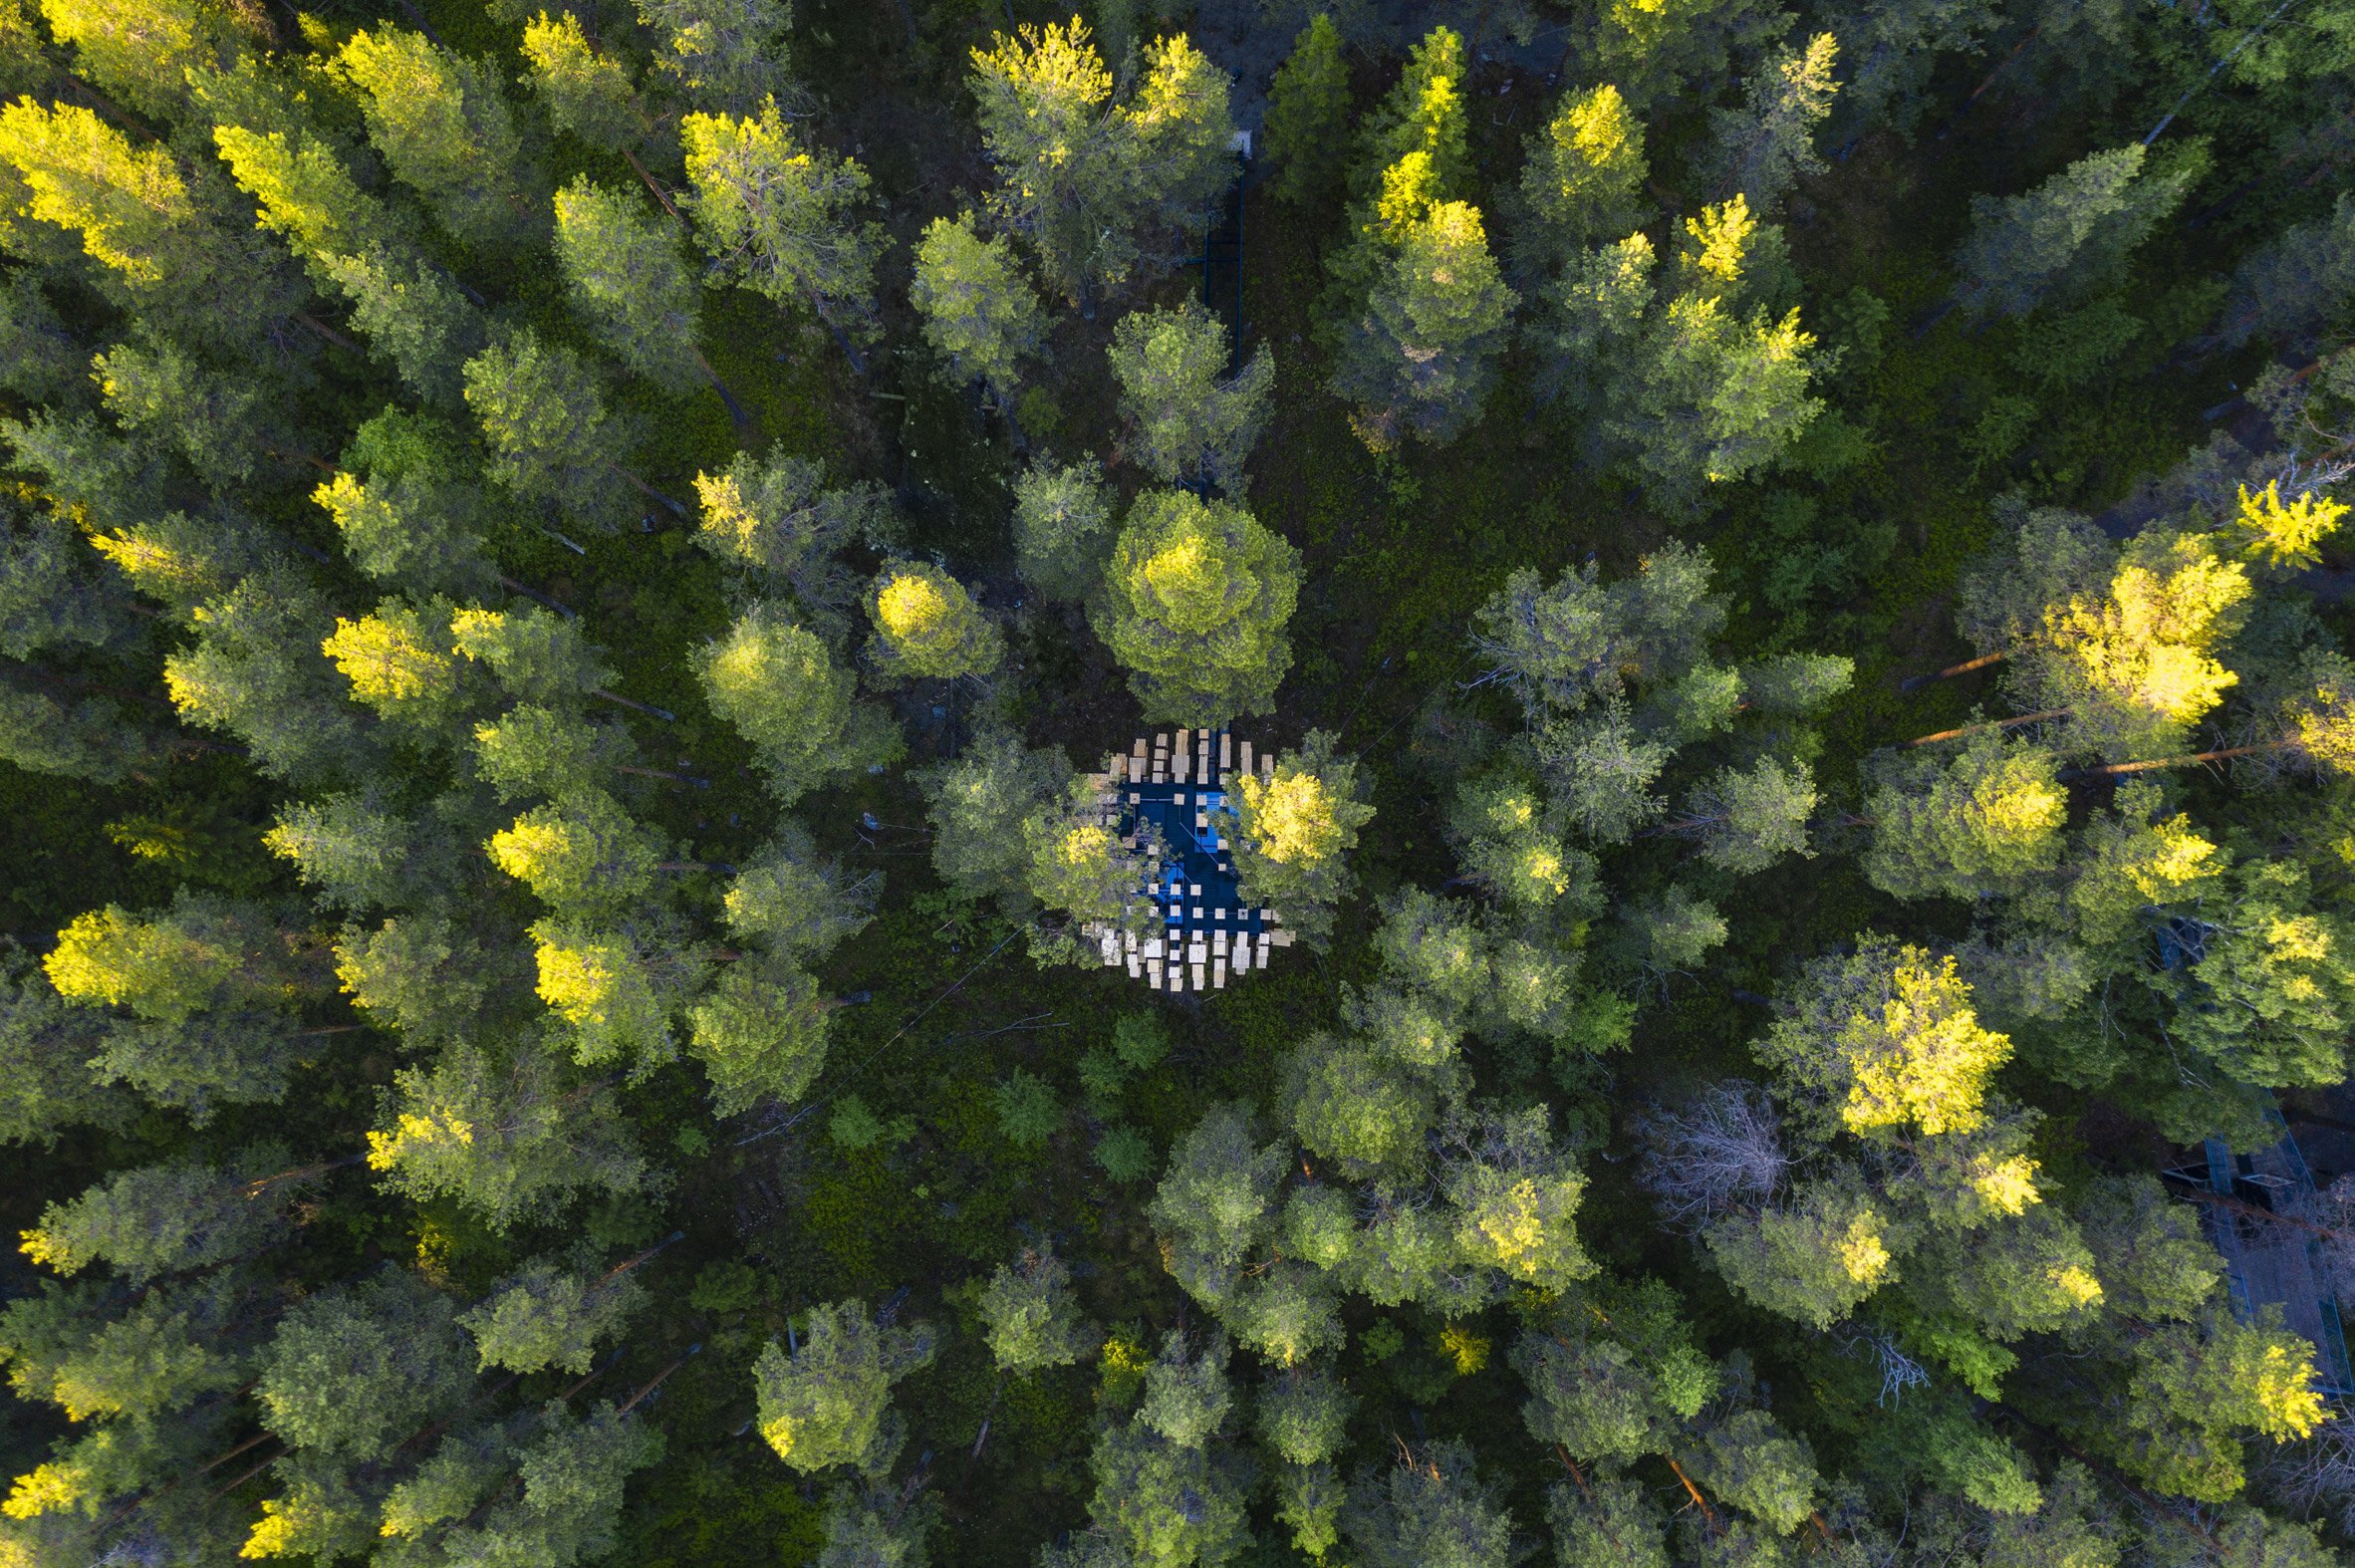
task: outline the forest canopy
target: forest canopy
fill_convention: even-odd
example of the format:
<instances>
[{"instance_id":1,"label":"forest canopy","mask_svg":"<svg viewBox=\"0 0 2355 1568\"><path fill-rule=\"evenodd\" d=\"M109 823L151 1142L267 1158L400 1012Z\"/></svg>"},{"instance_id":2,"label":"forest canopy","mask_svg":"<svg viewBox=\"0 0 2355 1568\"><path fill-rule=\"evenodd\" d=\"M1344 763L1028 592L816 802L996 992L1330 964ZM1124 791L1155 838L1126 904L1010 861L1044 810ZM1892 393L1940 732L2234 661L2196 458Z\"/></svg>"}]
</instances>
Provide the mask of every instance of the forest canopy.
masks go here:
<instances>
[{"instance_id":1,"label":"forest canopy","mask_svg":"<svg viewBox=\"0 0 2355 1568\"><path fill-rule=\"evenodd\" d=\"M0 1568L231 1564L908 1568L2324 1568L2355 1551L2355 0L2070 5L2043 0L0 0Z\"/></svg>"}]
</instances>

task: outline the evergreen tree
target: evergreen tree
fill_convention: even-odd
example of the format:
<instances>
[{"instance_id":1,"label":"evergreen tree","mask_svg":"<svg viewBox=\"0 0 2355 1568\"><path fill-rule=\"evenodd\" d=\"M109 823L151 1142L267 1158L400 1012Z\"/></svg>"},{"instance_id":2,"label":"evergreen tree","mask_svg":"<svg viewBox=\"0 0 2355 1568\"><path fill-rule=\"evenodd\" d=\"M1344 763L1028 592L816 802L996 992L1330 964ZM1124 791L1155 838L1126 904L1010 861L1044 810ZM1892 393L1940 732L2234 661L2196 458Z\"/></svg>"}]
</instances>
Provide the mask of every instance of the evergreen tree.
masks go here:
<instances>
[{"instance_id":1,"label":"evergreen tree","mask_svg":"<svg viewBox=\"0 0 2355 1568\"><path fill-rule=\"evenodd\" d=\"M357 96L371 138L394 177L421 194L444 228L464 244L489 251L517 251L544 230L539 205L545 195L532 190L533 177L524 162L522 139L493 76L480 63L454 55L421 35L384 26L354 33L335 58L335 71Z\"/></svg>"},{"instance_id":2,"label":"evergreen tree","mask_svg":"<svg viewBox=\"0 0 2355 1568\"><path fill-rule=\"evenodd\" d=\"M618 485L629 477L612 459L621 435L609 418L598 375L579 356L524 329L465 363L465 393L492 453L487 472L521 500L555 508L567 520L602 534L620 531L630 506Z\"/></svg>"},{"instance_id":3,"label":"evergreen tree","mask_svg":"<svg viewBox=\"0 0 2355 1568\"><path fill-rule=\"evenodd\" d=\"M554 129L598 148L625 150L644 142L650 128L626 66L611 53L600 52L585 34L579 18L567 10L552 17L545 9L523 27L521 47L528 71L523 80L536 92Z\"/></svg>"},{"instance_id":4,"label":"evergreen tree","mask_svg":"<svg viewBox=\"0 0 2355 1568\"><path fill-rule=\"evenodd\" d=\"M1090 1349L1087 1331L1071 1294L1069 1267L1050 1252L1026 1250L1015 1265L1000 1264L980 1293L978 1304L991 1354L1002 1371L1023 1373L1074 1363Z\"/></svg>"},{"instance_id":5,"label":"evergreen tree","mask_svg":"<svg viewBox=\"0 0 2355 1568\"><path fill-rule=\"evenodd\" d=\"M285 280L275 276L253 246L216 218L206 189L161 146L140 147L89 109L71 105L52 108L21 98L0 109L0 167L12 168L24 193L21 204L30 217L77 234L102 286L135 308L151 326L185 329L196 337L241 344L292 306Z\"/></svg>"},{"instance_id":6,"label":"evergreen tree","mask_svg":"<svg viewBox=\"0 0 2355 1568\"><path fill-rule=\"evenodd\" d=\"M526 1265L477 1306L457 1316L455 1321L474 1339L482 1368L499 1367L524 1375L554 1366L580 1376L590 1371L596 1341L617 1336L630 1319L645 1310L649 1298L630 1270L637 1259L602 1273L585 1274L542 1258Z\"/></svg>"},{"instance_id":7,"label":"evergreen tree","mask_svg":"<svg viewBox=\"0 0 2355 1568\"><path fill-rule=\"evenodd\" d=\"M66 1204L47 1204L38 1225L23 1232L22 1251L36 1263L68 1276L102 1261L136 1289L159 1277L212 1267L263 1251L286 1234L285 1216L273 1202L257 1201L265 1187L236 1180L215 1168L180 1162L125 1170Z\"/></svg>"},{"instance_id":8,"label":"evergreen tree","mask_svg":"<svg viewBox=\"0 0 2355 1568\"><path fill-rule=\"evenodd\" d=\"M1818 127L1829 116L1839 87L1833 75L1839 47L1832 33L1824 32L1811 37L1803 51L1778 50L1745 85L1743 110L1717 110L1711 118L1715 143L1708 161L1715 173L1719 198L1741 195L1751 212L1773 212L1799 177L1820 172L1825 167L1812 146Z\"/></svg>"},{"instance_id":9,"label":"evergreen tree","mask_svg":"<svg viewBox=\"0 0 2355 1568\"><path fill-rule=\"evenodd\" d=\"M769 607L756 607L738 618L725 634L702 647L693 657L693 667L712 709L747 737L767 770L770 787L786 802L796 798L835 774L883 762L896 750L896 740L881 715L855 699L852 675L836 663L822 641Z\"/></svg>"},{"instance_id":10,"label":"evergreen tree","mask_svg":"<svg viewBox=\"0 0 2355 1568\"><path fill-rule=\"evenodd\" d=\"M913 678L954 678L967 675L986 676L1003 658L1003 637L962 586L937 566L904 560L888 561L875 581L866 606L877 633L868 650L869 660L887 683Z\"/></svg>"},{"instance_id":11,"label":"evergreen tree","mask_svg":"<svg viewBox=\"0 0 2355 1568\"><path fill-rule=\"evenodd\" d=\"M563 1094L546 1055L528 1046L504 1061L468 1044L445 1048L430 1067L397 1070L389 1108L392 1129L369 1132L369 1166L395 1189L418 1199L454 1197L496 1230L547 1210L584 1187L622 1195L640 1189L648 1173L609 1097L596 1086Z\"/></svg>"},{"instance_id":12,"label":"evergreen tree","mask_svg":"<svg viewBox=\"0 0 2355 1568\"><path fill-rule=\"evenodd\" d=\"M1239 715L1267 711L1292 657L1284 630L1298 597L1299 553L1238 507L1177 491L1150 491L1132 505L1105 571L1100 596L1091 604L1090 619L1116 657L1127 667L1149 721L1173 721L1214 727Z\"/></svg>"},{"instance_id":13,"label":"evergreen tree","mask_svg":"<svg viewBox=\"0 0 2355 1568\"><path fill-rule=\"evenodd\" d=\"M404 1269L388 1268L349 1290L333 1290L297 1303L280 1323L263 1357L256 1395L272 1431L291 1447L318 1450L363 1462L384 1458L416 1428L457 1404L471 1379L451 1303Z\"/></svg>"},{"instance_id":14,"label":"evergreen tree","mask_svg":"<svg viewBox=\"0 0 2355 1568\"><path fill-rule=\"evenodd\" d=\"M1023 361L1037 356L1043 340L1037 298L1004 235L984 240L976 232L972 214L963 212L955 218L936 218L924 231L916 250L912 302L922 321L924 335L953 384L962 387L978 382L1000 409L1011 410Z\"/></svg>"},{"instance_id":15,"label":"evergreen tree","mask_svg":"<svg viewBox=\"0 0 2355 1568\"><path fill-rule=\"evenodd\" d=\"M2021 316L2048 302L2065 303L2078 300L2114 279L2132 252L2183 200L2201 170L2183 161L2145 168L2150 156L2143 144L2131 144L2082 158L2031 191L2007 198L1973 197L1973 229L1957 254L1959 304L1969 313Z\"/></svg>"},{"instance_id":16,"label":"evergreen tree","mask_svg":"<svg viewBox=\"0 0 2355 1568\"><path fill-rule=\"evenodd\" d=\"M688 1008L689 1050L704 1065L715 1115L734 1115L769 1102L790 1103L803 1097L826 1062L828 1019L837 1003L821 994L817 980L787 959L752 956L727 966L711 989Z\"/></svg>"},{"instance_id":17,"label":"evergreen tree","mask_svg":"<svg viewBox=\"0 0 2355 1568\"><path fill-rule=\"evenodd\" d=\"M1085 599L1095 587L1109 543L1113 508L1105 489L1101 466L1092 456L1072 465L1030 467L1015 481L1013 522L1017 570L1032 590L1048 600L1075 601Z\"/></svg>"},{"instance_id":18,"label":"evergreen tree","mask_svg":"<svg viewBox=\"0 0 2355 1568\"><path fill-rule=\"evenodd\" d=\"M971 52L983 147L999 176L990 204L1004 227L1030 245L1048 285L1077 303L1122 286L1139 267L1160 270L1161 250L1178 227L1196 221L1232 176L1227 82L1183 37L1157 40L1146 47L1143 74L1124 102L1115 104L1114 78L1076 17L1070 26L1020 27L1012 39L995 34L990 49Z\"/></svg>"},{"instance_id":19,"label":"evergreen tree","mask_svg":"<svg viewBox=\"0 0 2355 1568\"><path fill-rule=\"evenodd\" d=\"M1361 829L1374 819L1374 809L1363 802L1355 761L1338 756L1338 737L1330 732L1311 730L1298 753L1281 756L1272 775L1237 774L1219 822L1233 844L1233 862L1243 899L1281 912L1286 924L1317 942L1330 934L1334 909L1351 883L1346 858Z\"/></svg>"},{"instance_id":20,"label":"evergreen tree","mask_svg":"<svg viewBox=\"0 0 2355 1568\"><path fill-rule=\"evenodd\" d=\"M1243 465L1265 422L1275 377L1273 360L1264 344L1238 374L1227 377L1228 349L1224 328L1190 299L1178 311L1135 311L1116 324L1110 352L1111 369L1122 390L1121 410L1133 432L1127 447L1133 457L1164 483L1201 482L1225 491L1239 490Z\"/></svg>"},{"instance_id":21,"label":"evergreen tree","mask_svg":"<svg viewBox=\"0 0 2355 1568\"><path fill-rule=\"evenodd\" d=\"M805 304L859 362L851 344L874 336L874 269L884 240L879 226L857 216L868 197L869 175L858 162L803 144L771 100L746 115L694 112L681 122L690 190L684 203L716 277L747 288L778 305Z\"/></svg>"},{"instance_id":22,"label":"evergreen tree","mask_svg":"<svg viewBox=\"0 0 2355 1568\"><path fill-rule=\"evenodd\" d=\"M1410 433L1445 445L1474 421L1492 385L1517 296L1505 285L1489 251L1480 211L1465 201L1443 199L1438 164L1420 149L1385 170L1374 222L1362 226L1355 259L1345 256L1342 266L1367 276L1363 304L1339 328L1334 392L1360 405L1355 426L1371 446L1382 451Z\"/></svg>"},{"instance_id":23,"label":"evergreen tree","mask_svg":"<svg viewBox=\"0 0 2355 1568\"><path fill-rule=\"evenodd\" d=\"M1459 1441L1440 1441L1423 1449L1404 1451L1386 1475L1365 1474L1352 1486L1341 1526L1363 1560L1376 1568L1501 1568L1508 1562L1512 1520L1476 1477L1471 1449Z\"/></svg>"},{"instance_id":24,"label":"evergreen tree","mask_svg":"<svg viewBox=\"0 0 2355 1568\"><path fill-rule=\"evenodd\" d=\"M933 835L932 862L942 881L965 897L997 899L1009 916L1024 917L1032 908L1028 879L1029 857L1025 839L1027 825L1052 810L1072 782L1071 765L1059 750L1025 748L1017 737L1003 731L984 731L952 762L916 775L928 799Z\"/></svg>"},{"instance_id":25,"label":"evergreen tree","mask_svg":"<svg viewBox=\"0 0 2355 1568\"><path fill-rule=\"evenodd\" d=\"M831 625L855 597L855 580L835 555L856 540L879 542L892 526L889 501L879 485L829 486L827 470L816 462L789 455L779 442L763 458L739 452L720 473L698 472L695 482L700 504L698 544L732 566L749 569L757 585L790 590L802 608Z\"/></svg>"},{"instance_id":26,"label":"evergreen tree","mask_svg":"<svg viewBox=\"0 0 2355 1568\"><path fill-rule=\"evenodd\" d=\"M1279 198L1296 205L1320 201L1338 189L1343 169L1350 91L1342 38L1330 15L1321 11L1313 16L1273 79L1264 120L1261 160L1274 167L1270 188Z\"/></svg>"},{"instance_id":27,"label":"evergreen tree","mask_svg":"<svg viewBox=\"0 0 2355 1568\"><path fill-rule=\"evenodd\" d=\"M640 19L664 42L656 54L656 68L672 81L689 106L706 114L742 116L756 112L770 97L793 98L786 39L791 9L779 0L636 0Z\"/></svg>"},{"instance_id":28,"label":"evergreen tree","mask_svg":"<svg viewBox=\"0 0 2355 1568\"><path fill-rule=\"evenodd\" d=\"M934 1341L927 1327L878 1324L859 1300L817 1305L808 1312L808 1332L799 1350L791 1355L771 1339L754 1369L760 1435L782 1459L807 1474L844 1464L871 1478L886 1472L906 1437L904 1425L889 1408L891 1386L932 1360Z\"/></svg>"},{"instance_id":29,"label":"evergreen tree","mask_svg":"<svg viewBox=\"0 0 2355 1568\"><path fill-rule=\"evenodd\" d=\"M1616 88L1607 85L1565 93L1550 121L1530 137L1520 180L1520 219L1511 249L1518 276L1531 279L1549 278L1581 259L1591 247L1632 233L1649 213L1641 191L1648 172L1645 130Z\"/></svg>"},{"instance_id":30,"label":"evergreen tree","mask_svg":"<svg viewBox=\"0 0 2355 1568\"><path fill-rule=\"evenodd\" d=\"M701 378L717 381L696 347L698 304L672 231L635 194L601 188L583 176L555 194L555 250L576 307L598 338L625 366L675 393Z\"/></svg>"},{"instance_id":31,"label":"evergreen tree","mask_svg":"<svg viewBox=\"0 0 2355 1568\"><path fill-rule=\"evenodd\" d=\"M2052 872L2059 862L2067 803L2051 751L1988 728L1970 735L1961 753L1944 760L1920 750L1884 756L1874 770L1875 786L1865 805L1874 823L1874 843L1863 864L1874 884L1899 897L1945 896L1962 898L2020 890Z\"/></svg>"}]
</instances>

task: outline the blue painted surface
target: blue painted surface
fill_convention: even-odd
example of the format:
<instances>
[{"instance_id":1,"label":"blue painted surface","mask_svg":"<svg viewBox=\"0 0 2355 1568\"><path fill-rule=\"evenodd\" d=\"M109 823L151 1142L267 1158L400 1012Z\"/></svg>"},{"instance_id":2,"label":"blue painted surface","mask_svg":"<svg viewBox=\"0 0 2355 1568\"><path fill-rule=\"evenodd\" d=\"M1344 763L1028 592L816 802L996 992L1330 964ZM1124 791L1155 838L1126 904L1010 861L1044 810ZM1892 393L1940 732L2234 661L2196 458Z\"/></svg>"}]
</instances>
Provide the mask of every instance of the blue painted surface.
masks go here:
<instances>
[{"instance_id":1,"label":"blue painted surface","mask_svg":"<svg viewBox=\"0 0 2355 1568\"><path fill-rule=\"evenodd\" d=\"M1122 784L1122 832L1149 825L1159 833L1169 854L1159 881L1149 893L1161 915L1164 934L1173 939L1217 930L1255 934L1268 927L1264 910L1244 904L1238 889L1230 853L1217 849L1217 813L1225 804L1224 778L1216 763L1223 732L1211 732L1208 775L1165 783L1128 780ZM1197 814L1207 816L1207 825L1196 829Z\"/></svg>"}]
</instances>

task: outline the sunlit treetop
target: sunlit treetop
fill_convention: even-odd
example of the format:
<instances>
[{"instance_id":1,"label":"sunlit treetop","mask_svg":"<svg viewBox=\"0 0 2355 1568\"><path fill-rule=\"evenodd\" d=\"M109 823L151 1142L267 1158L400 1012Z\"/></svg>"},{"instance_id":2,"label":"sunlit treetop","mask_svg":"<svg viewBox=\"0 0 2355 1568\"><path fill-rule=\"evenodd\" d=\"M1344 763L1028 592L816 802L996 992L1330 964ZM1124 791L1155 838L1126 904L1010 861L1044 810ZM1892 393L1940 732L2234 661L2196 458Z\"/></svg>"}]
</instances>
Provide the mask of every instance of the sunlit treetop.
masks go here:
<instances>
[{"instance_id":1,"label":"sunlit treetop","mask_svg":"<svg viewBox=\"0 0 2355 1568\"><path fill-rule=\"evenodd\" d=\"M1757 1049L1762 1057L1812 1093L1845 1130L1878 1141L1903 1140L1910 1134L1969 1133L1984 1121L1989 1078L2011 1054L2009 1038L1981 1027L1953 957L1869 936L1852 957L1820 960L1809 967L1793 999L1795 1011L1775 1023Z\"/></svg>"}]
</instances>

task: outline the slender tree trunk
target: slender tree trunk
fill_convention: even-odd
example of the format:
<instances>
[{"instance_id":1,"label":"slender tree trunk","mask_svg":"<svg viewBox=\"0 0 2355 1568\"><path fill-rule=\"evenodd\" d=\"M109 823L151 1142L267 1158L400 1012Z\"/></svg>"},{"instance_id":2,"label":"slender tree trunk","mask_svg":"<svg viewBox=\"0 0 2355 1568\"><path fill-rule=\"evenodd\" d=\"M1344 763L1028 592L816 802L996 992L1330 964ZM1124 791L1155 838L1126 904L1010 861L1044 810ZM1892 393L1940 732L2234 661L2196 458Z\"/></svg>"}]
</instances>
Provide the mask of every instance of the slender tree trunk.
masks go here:
<instances>
[{"instance_id":1,"label":"slender tree trunk","mask_svg":"<svg viewBox=\"0 0 2355 1568\"><path fill-rule=\"evenodd\" d=\"M1916 747L1940 741L1961 737L1990 729L2003 729L2066 715L2073 711L2070 707L2047 710L1931 733L1906 742L1907 747Z\"/></svg>"},{"instance_id":2,"label":"slender tree trunk","mask_svg":"<svg viewBox=\"0 0 2355 1568\"><path fill-rule=\"evenodd\" d=\"M684 1230L674 1230L667 1238L634 1257L614 1266L599 1280L600 1284L624 1274L647 1262L671 1245L684 1238Z\"/></svg>"},{"instance_id":3,"label":"slender tree trunk","mask_svg":"<svg viewBox=\"0 0 2355 1568\"><path fill-rule=\"evenodd\" d=\"M624 146L622 150L624 156L646 184L657 201L674 221L684 222L668 195L654 178L634 152Z\"/></svg>"},{"instance_id":4,"label":"slender tree trunk","mask_svg":"<svg viewBox=\"0 0 2355 1568\"><path fill-rule=\"evenodd\" d=\"M1673 1455L1663 1454L1665 1458L1693 1501L1700 1509L1712 1533L1718 1532L1721 1528L1715 1514L1696 1484Z\"/></svg>"},{"instance_id":5,"label":"slender tree trunk","mask_svg":"<svg viewBox=\"0 0 2355 1568\"><path fill-rule=\"evenodd\" d=\"M2060 775L2065 781L2116 776L2252 755L2287 749L2293 742L2282 741L2256 745L2247 745L2164 758L2072 769Z\"/></svg>"},{"instance_id":6,"label":"slender tree trunk","mask_svg":"<svg viewBox=\"0 0 2355 1568\"><path fill-rule=\"evenodd\" d=\"M739 432L750 430L752 423L751 418L731 390L722 380L700 351L690 344L690 351L698 367L721 398Z\"/></svg>"},{"instance_id":7,"label":"slender tree trunk","mask_svg":"<svg viewBox=\"0 0 2355 1568\"><path fill-rule=\"evenodd\" d=\"M605 466L640 491L682 519L688 514L683 504L656 489L641 477L611 460L605 460Z\"/></svg>"},{"instance_id":8,"label":"slender tree trunk","mask_svg":"<svg viewBox=\"0 0 2355 1568\"><path fill-rule=\"evenodd\" d=\"M676 715L668 710L647 704L598 688L588 692L590 696L607 701L632 710L646 713L668 722L676 722Z\"/></svg>"},{"instance_id":9,"label":"slender tree trunk","mask_svg":"<svg viewBox=\"0 0 2355 1568\"><path fill-rule=\"evenodd\" d=\"M283 1181L304 1179L365 1162L367 1155L363 1152L332 1161L305 1166L247 1182L241 1190L250 1198L270 1186Z\"/></svg>"},{"instance_id":10,"label":"slender tree trunk","mask_svg":"<svg viewBox=\"0 0 2355 1568\"><path fill-rule=\"evenodd\" d=\"M329 342L354 353L365 355L366 351L352 339L333 329L309 313L297 311L291 318Z\"/></svg>"},{"instance_id":11,"label":"slender tree trunk","mask_svg":"<svg viewBox=\"0 0 2355 1568\"><path fill-rule=\"evenodd\" d=\"M702 1346L698 1343L690 1347L642 1388L617 1410L617 1415L626 1414L651 1395L664 1381L689 1359L700 1353Z\"/></svg>"},{"instance_id":12,"label":"slender tree trunk","mask_svg":"<svg viewBox=\"0 0 2355 1568\"><path fill-rule=\"evenodd\" d=\"M577 619L577 611L505 574L499 574L496 579L500 586L553 610L569 619Z\"/></svg>"},{"instance_id":13,"label":"slender tree trunk","mask_svg":"<svg viewBox=\"0 0 2355 1568\"><path fill-rule=\"evenodd\" d=\"M1909 693L1925 685L1987 667L2004 659L2007 653L2000 652L1968 659L1930 673L1912 676L1901 682L1899 691Z\"/></svg>"},{"instance_id":14,"label":"slender tree trunk","mask_svg":"<svg viewBox=\"0 0 2355 1568\"><path fill-rule=\"evenodd\" d=\"M697 788L710 788L710 781L679 772L669 771L633 765L617 765L616 771L626 775L652 777L678 782Z\"/></svg>"}]
</instances>

